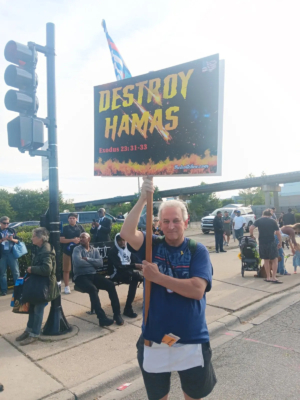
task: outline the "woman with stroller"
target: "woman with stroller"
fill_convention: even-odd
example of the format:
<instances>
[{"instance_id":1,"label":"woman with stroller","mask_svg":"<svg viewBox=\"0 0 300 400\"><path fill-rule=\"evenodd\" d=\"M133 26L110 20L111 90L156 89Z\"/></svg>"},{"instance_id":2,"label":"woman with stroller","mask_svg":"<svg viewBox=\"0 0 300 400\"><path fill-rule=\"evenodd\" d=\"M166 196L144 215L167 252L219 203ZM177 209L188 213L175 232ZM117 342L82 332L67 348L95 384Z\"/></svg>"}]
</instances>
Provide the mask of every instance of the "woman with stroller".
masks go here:
<instances>
[{"instance_id":1,"label":"woman with stroller","mask_svg":"<svg viewBox=\"0 0 300 400\"><path fill-rule=\"evenodd\" d=\"M36 253L33 258L32 264L33 265L27 268L27 274L35 274L41 276L49 276L49 296L48 301L51 301L55 299L59 296L59 289L56 280L56 257L54 248L49 243L49 232L44 228L38 228L33 230L32 235L32 243L38 248ZM40 334L44 313L44 309L47 303L43 303L41 304L30 304L28 321L26 329L21 335L16 338L16 341L20 342L21 346L32 344L38 340Z\"/></svg>"}]
</instances>

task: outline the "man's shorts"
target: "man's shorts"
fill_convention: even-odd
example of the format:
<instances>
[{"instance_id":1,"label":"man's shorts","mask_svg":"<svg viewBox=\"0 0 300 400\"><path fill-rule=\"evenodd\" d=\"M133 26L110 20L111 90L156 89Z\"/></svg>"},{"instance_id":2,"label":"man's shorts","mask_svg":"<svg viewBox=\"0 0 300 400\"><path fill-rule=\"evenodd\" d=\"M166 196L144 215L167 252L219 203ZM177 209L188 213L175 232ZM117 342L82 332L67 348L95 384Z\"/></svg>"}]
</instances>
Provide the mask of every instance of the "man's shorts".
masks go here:
<instances>
[{"instance_id":1,"label":"man's shorts","mask_svg":"<svg viewBox=\"0 0 300 400\"><path fill-rule=\"evenodd\" d=\"M273 260L279 256L278 249L276 242L275 241L270 243L264 244L259 243L259 250L260 258L266 260Z\"/></svg>"},{"instance_id":2,"label":"man's shorts","mask_svg":"<svg viewBox=\"0 0 300 400\"><path fill-rule=\"evenodd\" d=\"M212 391L217 381L211 361L212 353L209 342L202 344L202 348L204 363L204 367L196 367L181 371L177 371L180 377L182 391L192 398L197 399L203 398L209 395ZM144 382L149 400L159 400L168 394L170 390L171 372L159 373L148 373L143 369L144 347L144 340L142 334L137 343L137 357L141 371L143 376Z\"/></svg>"},{"instance_id":3,"label":"man's shorts","mask_svg":"<svg viewBox=\"0 0 300 400\"><path fill-rule=\"evenodd\" d=\"M63 272L71 272L71 256L67 255L68 254L63 253Z\"/></svg>"}]
</instances>

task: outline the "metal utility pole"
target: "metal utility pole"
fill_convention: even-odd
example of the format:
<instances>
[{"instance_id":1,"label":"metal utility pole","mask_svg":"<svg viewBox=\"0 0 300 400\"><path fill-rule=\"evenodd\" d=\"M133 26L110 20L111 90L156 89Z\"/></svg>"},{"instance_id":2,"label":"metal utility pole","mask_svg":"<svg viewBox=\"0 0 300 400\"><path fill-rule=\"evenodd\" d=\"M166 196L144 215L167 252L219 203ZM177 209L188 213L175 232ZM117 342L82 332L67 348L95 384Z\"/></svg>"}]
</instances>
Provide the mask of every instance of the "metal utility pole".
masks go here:
<instances>
[{"instance_id":1,"label":"metal utility pole","mask_svg":"<svg viewBox=\"0 0 300 400\"><path fill-rule=\"evenodd\" d=\"M62 277L61 271L60 244L60 231L59 227L60 223L59 214L59 190L58 175L57 134L56 111L55 67L55 27L53 23L47 23L46 28L47 65L47 98L48 120L49 166L49 219L50 241L56 252L56 273L57 281L60 282ZM61 304L61 295L51 303L51 310L43 330L43 335L59 335L69 332L71 329L64 315Z\"/></svg>"},{"instance_id":2,"label":"metal utility pole","mask_svg":"<svg viewBox=\"0 0 300 400\"><path fill-rule=\"evenodd\" d=\"M57 261L59 261L60 251L60 241L59 218L59 195L58 172L57 140L56 108L55 70L55 28L53 23L47 23L46 28L46 46L48 50L47 59L47 98L48 120L48 133L49 155L49 216L50 240L55 249L56 253ZM57 277L60 282L61 276L59 265L57 262Z\"/></svg>"},{"instance_id":3,"label":"metal utility pole","mask_svg":"<svg viewBox=\"0 0 300 400\"><path fill-rule=\"evenodd\" d=\"M46 27L46 46L42 46L33 42L24 45L11 40L7 43L4 53L6 60L13 63L7 67L4 78L7 85L20 90L9 89L5 97L5 105L8 110L18 112L20 115L7 124L9 146L18 148L24 154L27 150L31 156L40 156L49 158L49 210L41 220L41 226L46 227L50 232L50 241L56 252L56 274L57 280L60 285L61 275L60 236L58 169L57 142L56 107L55 78L55 28L53 23L48 23ZM38 59L38 53L44 54L47 58L47 102L48 114L47 118L41 118L37 116L39 102L36 96L38 81L36 73L36 67ZM69 332L71 329L63 313L61 305L61 296L52 302L49 316L43 331L44 335L58 335ZM41 150L44 145L44 124L48 129L48 138L49 148Z\"/></svg>"}]
</instances>

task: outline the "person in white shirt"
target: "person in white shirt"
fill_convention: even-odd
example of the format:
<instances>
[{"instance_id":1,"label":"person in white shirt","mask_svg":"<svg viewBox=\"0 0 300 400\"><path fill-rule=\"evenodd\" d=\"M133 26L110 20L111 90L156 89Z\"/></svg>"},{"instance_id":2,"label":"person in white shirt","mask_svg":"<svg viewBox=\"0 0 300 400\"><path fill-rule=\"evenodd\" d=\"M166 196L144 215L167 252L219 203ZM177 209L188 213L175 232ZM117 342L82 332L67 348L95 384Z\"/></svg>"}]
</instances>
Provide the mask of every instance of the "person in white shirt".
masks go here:
<instances>
[{"instance_id":1,"label":"person in white shirt","mask_svg":"<svg viewBox=\"0 0 300 400\"><path fill-rule=\"evenodd\" d=\"M233 226L235 234L236 239L238 239L238 240L243 236L244 232L244 228L246 224L246 221L244 217L242 216L241 215L241 211L239 210L237 210L237 215L234 219L233 222Z\"/></svg>"}]
</instances>

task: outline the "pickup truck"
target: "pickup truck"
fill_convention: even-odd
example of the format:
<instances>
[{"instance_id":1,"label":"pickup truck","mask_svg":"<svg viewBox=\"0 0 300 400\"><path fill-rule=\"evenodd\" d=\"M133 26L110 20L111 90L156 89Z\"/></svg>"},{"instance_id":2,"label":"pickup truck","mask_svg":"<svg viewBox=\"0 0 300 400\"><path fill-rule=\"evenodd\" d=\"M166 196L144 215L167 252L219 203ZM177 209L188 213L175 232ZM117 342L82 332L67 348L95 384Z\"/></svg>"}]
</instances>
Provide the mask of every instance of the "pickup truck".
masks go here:
<instances>
[{"instance_id":1,"label":"pickup truck","mask_svg":"<svg viewBox=\"0 0 300 400\"><path fill-rule=\"evenodd\" d=\"M228 211L230 217L234 210L238 210L240 211L242 216L245 218L246 222L245 230L248 232L250 227L254 222L256 218L254 213L251 207L239 207L231 208L227 207L225 208L220 208L215 210L214 212L207 216L202 218L201 221L201 226L202 232L207 235L210 231L214 231L213 222L214 218L219 210L220 211L221 211L224 217L224 211Z\"/></svg>"}]
</instances>

